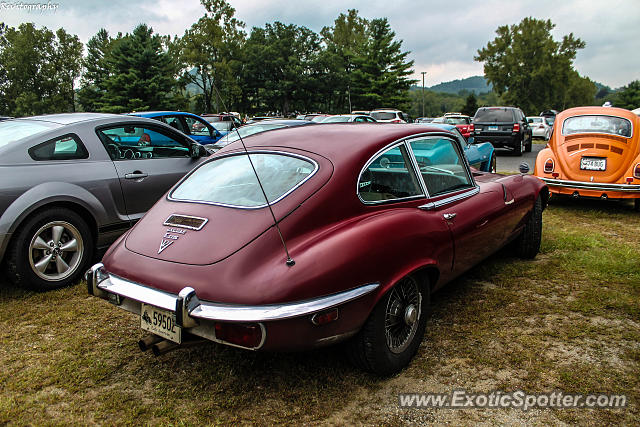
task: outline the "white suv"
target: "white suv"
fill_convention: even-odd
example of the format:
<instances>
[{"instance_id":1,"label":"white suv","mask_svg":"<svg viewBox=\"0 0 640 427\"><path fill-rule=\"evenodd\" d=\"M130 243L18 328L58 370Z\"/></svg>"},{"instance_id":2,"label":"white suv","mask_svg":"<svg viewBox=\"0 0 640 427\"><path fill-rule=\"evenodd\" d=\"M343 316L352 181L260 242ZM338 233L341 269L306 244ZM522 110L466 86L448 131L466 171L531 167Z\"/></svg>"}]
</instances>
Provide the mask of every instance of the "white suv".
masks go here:
<instances>
[{"instance_id":1,"label":"white suv","mask_svg":"<svg viewBox=\"0 0 640 427\"><path fill-rule=\"evenodd\" d=\"M408 115L403 112L399 110L391 109L379 109L371 111L370 116L374 118L377 122L398 123L408 123Z\"/></svg>"}]
</instances>

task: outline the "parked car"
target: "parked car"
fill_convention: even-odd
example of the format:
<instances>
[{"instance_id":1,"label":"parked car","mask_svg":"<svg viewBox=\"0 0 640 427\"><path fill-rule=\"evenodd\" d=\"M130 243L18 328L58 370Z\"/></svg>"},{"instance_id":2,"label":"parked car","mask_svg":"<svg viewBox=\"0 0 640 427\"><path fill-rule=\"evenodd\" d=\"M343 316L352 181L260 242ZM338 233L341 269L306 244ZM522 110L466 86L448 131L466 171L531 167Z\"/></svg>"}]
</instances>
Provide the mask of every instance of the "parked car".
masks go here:
<instances>
[{"instance_id":1,"label":"parked car","mask_svg":"<svg viewBox=\"0 0 640 427\"><path fill-rule=\"evenodd\" d=\"M557 129L553 134L546 148L538 153L534 174L547 183L552 194L609 199L634 199L635 209L640 211L640 118L628 110L612 107L579 107L566 110L558 114L556 118Z\"/></svg>"},{"instance_id":2,"label":"parked car","mask_svg":"<svg viewBox=\"0 0 640 427\"><path fill-rule=\"evenodd\" d=\"M492 144L487 142L479 143L475 143L474 136L467 139L461 134L458 127L454 125L441 123L429 123L430 126L441 128L450 132L456 135L463 150L469 164L477 170L487 172L496 173L497 160L495 150Z\"/></svg>"},{"instance_id":3,"label":"parked car","mask_svg":"<svg viewBox=\"0 0 640 427\"><path fill-rule=\"evenodd\" d=\"M409 118L407 114L399 110L391 109L378 109L371 111L370 116L374 118L377 122L398 123L409 123Z\"/></svg>"},{"instance_id":4,"label":"parked car","mask_svg":"<svg viewBox=\"0 0 640 427\"><path fill-rule=\"evenodd\" d=\"M465 139L468 139L474 131L474 126L471 122L471 118L468 116L460 114L447 113L445 116L433 119L432 123L442 123L456 126Z\"/></svg>"},{"instance_id":5,"label":"parked car","mask_svg":"<svg viewBox=\"0 0 640 427\"><path fill-rule=\"evenodd\" d=\"M230 131L233 128L240 128L243 124L239 117L233 114L225 113L220 113L218 114L202 114L201 117L211 124L223 135Z\"/></svg>"},{"instance_id":6,"label":"parked car","mask_svg":"<svg viewBox=\"0 0 640 427\"><path fill-rule=\"evenodd\" d=\"M545 117L537 116L539 117L531 116L532 117L527 117L527 121L532 130L532 137L544 139L545 141L549 139L551 134L551 127L548 125Z\"/></svg>"},{"instance_id":7,"label":"parked car","mask_svg":"<svg viewBox=\"0 0 640 427\"><path fill-rule=\"evenodd\" d=\"M204 156L209 155L204 147L173 128L158 121L133 116L87 113L70 113L13 119L0 122L0 255L9 279L15 284L41 290L53 289L75 282L87 268L96 248L105 248L136 221L174 184Z\"/></svg>"},{"instance_id":8,"label":"parked car","mask_svg":"<svg viewBox=\"0 0 640 427\"><path fill-rule=\"evenodd\" d=\"M319 123L345 123L349 122L362 123L374 123L377 121L370 116L366 115L352 114L347 114L343 115L335 115L326 117Z\"/></svg>"},{"instance_id":9,"label":"parked car","mask_svg":"<svg viewBox=\"0 0 640 427\"><path fill-rule=\"evenodd\" d=\"M232 131L227 134L220 140L212 146L212 150L218 150L232 143L237 141L241 138L245 138L251 135L263 132L287 127L296 126L315 124L315 122L311 121L295 119L266 119L255 123L247 125Z\"/></svg>"},{"instance_id":10,"label":"parked car","mask_svg":"<svg viewBox=\"0 0 640 427\"><path fill-rule=\"evenodd\" d=\"M553 133L553 128L556 115L558 114L558 110L549 109L551 110L546 110L541 112L540 115L541 116L545 118L545 121L550 128Z\"/></svg>"},{"instance_id":11,"label":"parked car","mask_svg":"<svg viewBox=\"0 0 640 427\"><path fill-rule=\"evenodd\" d=\"M348 354L359 367L384 375L395 373L408 364L422 342L431 294L511 241L520 255L532 259L539 250L543 209L548 195L544 183L531 175L506 176L471 172L456 138L441 130L411 125L366 124L350 126L328 124L309 127L295 127L256 134L245 140L251 161L241 146L227 146L184 178L105 254L102 263L94 265L87 274L88 292L135 314L142 328L151 333L138 344L160 354L196 336L224 344L252 350L281 351L310 349L348 340Z\"/></svg>"},{"instance_id":12,"label":"parked car","mask_svg":"<svg viewBox=\"0 0 640 427\"><path fill-rule=\"evenodd\" d=\"M201 144L213 144L224 135L208 122L199 116L187 112L167 111L152 111L150 112L144 112L130 113L130 115L158 120L169 125L190 137Z\"/></svg>"},{"instance_id":13,"label":"parked car","mask_svg":"<svg viewBox=\"0 0 640 427\"><path fill-rule=\"evenodd\" d=\"M530 152L532 148L532 131L523 112L519 108L513 107L482 107L477 110L473 119L474 131L474 135L476 142L491 142L495 148L508 148L512 150L514 154L520 155L524 152Z\"/></svg>"},{"instance_id":14,"label":"parked car","mask_svg":"<svg viewBox=\"0 0 640 427\"><path fill-rule=\"evenodd\" d=\"M419 117L414 120L414 123L428 123L432 122L435 118L431 117Z\"/></svg>"},{"instance_id":15,"label":"parked car","mask_svg":"<svg viewBox=\"0 0 640 427\"><path fill-rule=\"evenodd\" d=\"M11 119L13 117L5 116L0 116L0 121Z\"/></svg>"},{"instance_id":16,"label":"parked car","mask_svg":"<svg viewBox=\"0 0 640 427\"><path fill-rule=\"evenodd\" d=\"M370 115L370 111L366 110L354 110L350 112L352 113L350 114L357 115Z\"/></svg>"}]
</instances>

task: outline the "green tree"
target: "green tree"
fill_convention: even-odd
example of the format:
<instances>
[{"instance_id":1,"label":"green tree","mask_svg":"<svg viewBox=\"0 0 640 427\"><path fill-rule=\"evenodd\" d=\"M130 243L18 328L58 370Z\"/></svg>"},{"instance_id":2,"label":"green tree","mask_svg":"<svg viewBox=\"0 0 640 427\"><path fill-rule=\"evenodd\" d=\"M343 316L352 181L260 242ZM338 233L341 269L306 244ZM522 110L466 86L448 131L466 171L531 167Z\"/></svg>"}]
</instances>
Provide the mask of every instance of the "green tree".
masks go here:
<instances>
[{"instance_id":1,"label":"green tree","mask_svg":"<svg viewBox=\"0 0 640 427\"><path fill-rule=\"evenodd\" d=\"M640 80L635 80L630 83L621 90L617 92L614 101L614 106L631 110L635 109L640 107Z\"/></svg>"},{"instance_id":2,"label":"green tree","mask_svg":"<svg viewBox=\"0 0 640 427\"><path fill-rule=\"evenodd\" d=\"M351 90L351 95L353 108L360 109L372 109L378 107L393 107L405 109L410 105L408 90L415 81L407 78L412 73L413 60L407 60L410 51L402 52L402 40L395 40L395 34L391 29L386 18L371 20L367 28L368 39L361 55L354 58L355 68L353 72L353 86Z\"/></svg>"},{"instance_id":3,"label":"green tree","mask_svg":"<svg viewBox=\"0 0 640 427\"><path fill-rule=\"evenodd\" d=\"M234 17L235 9L224 0L200 0L206 10L206 14L202 17L187 30L182 38L176 42L177 57L183 67L182 78L184 82L198 87L201 92L201 99L205 113L220 109L215 88L219 91L225 105L232 107L242 94L242 87L239 79L242 63L241 54L246 35L243 30L245 24Z\"/></svg>"},{"instance_id":4,"label":"green tree","mask_svg":"<svg viewBox=\"0 0 640 427\"><path fill-rule=\"evenodd\" d=\"M463 115L464 114L473 117L478 108L477 98L473 92L472 92L467 96L465 104L461 111Z\"/></svg>"},{"instance_id":5,"label":"green tree","mask_svg":"<svg viewBox=\"0 0 640 427\"><path fill-rule=\"evenodd\" d=\"M358 16L358 10L351 9L345 14L341 13L335 20L333 27L324 27L320 33L326 47L322 53L322 60L326 69L326 74L323 80L331 89L328 94L328 110L342 111L351 110L350 95L350 90L353 85L353 72L356 66L355 60L365 49L368 39L367 29L369 24L367 20Z\"/></svg>"},{"instance_id":6,"label":"green tree","mask_svg":"<svg viewBox=\"0 0 640 427\"><path fill-rule=\"evenodd\" d=\"M83 61L84 71L81 80L81 88L78 92L78 101L85 111L97 111L99 102L106 90L105 83L109 77L110 71L108 60L108 56L113 45L121 36L117 39L112 39L104 28L103 28L87 42L87 55Z\"/></svg>"},{"instance_id":7,"label":"green tree","mask_svg":"<svg viewBox=\"0 0 640 427\"><path fill-rule=\"evenodd\" d=\"M175 62L164 48L162 37L153 33L153 29L144 24L139 24L131 34L127 34L114 44L106 58L109 69L109 75L104 83L105 91L97 103L98 111L116 113L173 108L172 96L174 90L177 86Z\"/></svg>"},{"instance_id":8,"label":"green tree","mask_svg":"<svg viewBox=\"0 0 640 427\"><path fill-rule=\"evenodd\" d=\"M562 41L558 42L553 39L551 32L555 26L550 20L541 20L529 17L522 20L519 24L508 26L500 26L496 31L497 37L482 48L474 58L477 61L484 62L484 75L493 84L494 90L509 104L518 105L530 114L550 108L561 109L563 105L573 103L566 97L570 94L567 89L573 76L573 62L576 56L577 50L585 47L585 43L571 34L563 36Z\"/></svg>"}]
</instances>

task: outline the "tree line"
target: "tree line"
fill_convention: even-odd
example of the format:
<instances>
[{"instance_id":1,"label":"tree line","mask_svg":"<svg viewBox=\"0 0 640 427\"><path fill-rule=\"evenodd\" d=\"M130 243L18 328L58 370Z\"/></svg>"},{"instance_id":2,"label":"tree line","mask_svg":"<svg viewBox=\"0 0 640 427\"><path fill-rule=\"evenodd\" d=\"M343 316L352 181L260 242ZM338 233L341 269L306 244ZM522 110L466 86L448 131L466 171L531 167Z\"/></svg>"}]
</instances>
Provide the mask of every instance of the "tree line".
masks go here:
<instances>
[{"instance_id":1,"label":"tree line","mask_svg":"<svg viewBox=\"0 0 640 427\"><path fill-rule=\"evenodd\" d=\"M472 115L480 105L518 105L530 115L551 108L561 110L572 106L597 104L600 93L590 79L580 76L573 66L576 52L586 44L571 34L558 41L552 39L552 21L527 18L516 25L498 27L496 38L478 51L474 59L484 63L485 78L493 84L493 92L477 95L472 93L444 94L412 89L413 62L385 18L365 19L355 9L343 13L317 33L305 27L276 21L246 32L244 23L235 17L235 9L224 0L201 0L206 13L179 37L156 34L151 27L141 23L130 33L113 35L101 28L87 43L85 56L78 37L60 29L55 32L26 23L15 29L0 23L0 115L21 116L56 112L89 111L117 113L150 110L187 110L200 113L228 110L252 114L322 111L333 113L387 107L402 109L414 117L422 115L435 116L448 111L464 111ZM606 93L616 106L635 109L640 83L636 81L614 94Z\"/></svg>"}]
</instances>

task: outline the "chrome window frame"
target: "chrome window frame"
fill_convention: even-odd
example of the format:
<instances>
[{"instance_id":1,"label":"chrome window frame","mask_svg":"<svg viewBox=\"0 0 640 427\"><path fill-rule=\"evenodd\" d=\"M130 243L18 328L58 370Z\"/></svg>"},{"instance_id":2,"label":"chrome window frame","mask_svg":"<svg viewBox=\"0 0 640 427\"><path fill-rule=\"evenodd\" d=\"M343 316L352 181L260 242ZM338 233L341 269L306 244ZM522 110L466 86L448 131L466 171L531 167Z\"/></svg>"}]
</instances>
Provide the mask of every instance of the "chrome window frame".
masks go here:
<instances>
[{"instance_id":1,"label":"chrome window frame","mask_svg":"<svg viewBox=\"0 0 640 427\"><path fill-rule=\"evenodd\" d=\"M629 139L633 138L634 134L634 128L633 123L630 119L616 115L610 114L577 114L563 119L562 124L561 135L564 137L575 135L590 135L595 134L608 135L620 137L624 138ZM567 120L577 117L585 117L587 116L593 116L610 117L625 120L630 124L631 131L629 136L620 135L607 132L592 131L588 132L579 132L567 134L564 133L565 124Z\"/></svg>"},{"instance_id":2,"label":"chrome window frame","mask_svg":"<svg viewBox=\"0 0 640 427\"><path fill-rule=\"evenodd\" d=\"M246 210L255 210L264 208L268 206L272 206L286 197L314 176L319 169L319 164L314 160L308 157L301 155L282 151L272 150L253 150L247 152L243 151L230 153L220 156L215 157L209 161L203 163L191 171L180 180L171 190L166 196L168 200L175 202L194 203L218 206ZM193 174L202 167L219 160L230 157L239 156L246 156L253 154L271 154L280 155L297 158L308 162L312 164L314 169L310 174L297 184L275 200L258 206L245 206L205 201L182 199L177 199L173 197L173 193Z\"/></svg>"}]
</instances>

